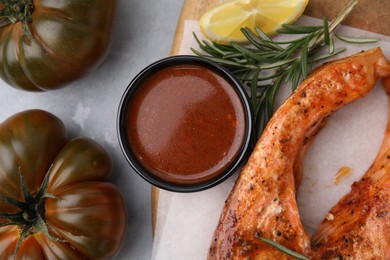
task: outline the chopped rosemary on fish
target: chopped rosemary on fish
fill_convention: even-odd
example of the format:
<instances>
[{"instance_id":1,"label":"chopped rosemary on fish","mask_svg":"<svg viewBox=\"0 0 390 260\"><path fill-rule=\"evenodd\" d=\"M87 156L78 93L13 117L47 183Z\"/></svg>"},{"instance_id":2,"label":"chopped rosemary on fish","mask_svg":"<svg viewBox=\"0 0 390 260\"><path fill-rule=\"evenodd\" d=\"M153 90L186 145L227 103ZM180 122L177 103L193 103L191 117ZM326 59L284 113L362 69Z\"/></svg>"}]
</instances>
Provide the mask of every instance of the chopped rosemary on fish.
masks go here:
<instances>
[{"instance_id":1,"label":"chopped rosemary on fish","mask_svg":"<svg viewBox=\"0 0 390 260\"><path fill-rule=\"evenodd\" d=\"M223 45L212 42L204 41L200 41L194 33L194 36L202 52L192 48L190 49L197 55L206 58L228 68L248 89L248 93L251 99L253 110L253 147L257 140L261 134L265 126L273 114L275 99L279 89L283 84L290 83L293 90L297 87L301 80L306 78L312 69L313 63L330 58L344 51L347 48L336 48L334 45L334 36L345 42L363 43L372 42L376 39L370 39L354 38L335 34L334 31L337 27L352 10L357 3L357 0L352 0L340 13L332 22L328 23L327 17L323 19L323 24L319 26L285 25L277 32L280 34L292 34L297 36L297 38L289 41L275 41L270 38L259 28L255 28L254 31L247 28L242 28L241 30L252 46L244 46L233 42L228 45Z\"/></svg>"}]
</instances>

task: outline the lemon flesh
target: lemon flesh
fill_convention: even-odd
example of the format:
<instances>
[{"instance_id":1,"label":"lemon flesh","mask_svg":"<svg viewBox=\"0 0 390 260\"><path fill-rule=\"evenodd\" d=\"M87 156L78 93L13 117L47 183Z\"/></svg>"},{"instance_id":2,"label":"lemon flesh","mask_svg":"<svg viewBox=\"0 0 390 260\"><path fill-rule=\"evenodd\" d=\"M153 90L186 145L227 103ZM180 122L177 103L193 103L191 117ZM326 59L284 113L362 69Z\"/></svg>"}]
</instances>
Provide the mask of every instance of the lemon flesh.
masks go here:
<instances>
[{"instance_id":1,"label":"lemon flesh","mask_svg":"<svg viewBox=\"0 0 390 260\"><path fill-rule=\"evenodd\" d=\"M209 40L222 44L227 44L231 42L246 43L247 41L240 28L247 27L253 30L257 26L269 36L276 34L276 30L282 27L282 24L290 24L296 21L302 14L309 0L232 0L224 3L210 10L203 14L199 21L201 29L204 34Z\"/></svg>"}]
</instances>

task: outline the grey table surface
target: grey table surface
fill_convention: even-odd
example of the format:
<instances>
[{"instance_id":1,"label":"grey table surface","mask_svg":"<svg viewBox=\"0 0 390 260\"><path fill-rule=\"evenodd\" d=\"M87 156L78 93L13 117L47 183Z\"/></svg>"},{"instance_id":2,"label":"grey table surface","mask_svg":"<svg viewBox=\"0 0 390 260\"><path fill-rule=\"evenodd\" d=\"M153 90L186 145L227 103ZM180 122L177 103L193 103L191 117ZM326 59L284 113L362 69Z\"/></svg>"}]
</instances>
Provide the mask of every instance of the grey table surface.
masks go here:
<instances>
[{"instance_id":1,"label":"grey table surface","mask_svg":"<svg viewBox=\"0 0 390 260\"><path fill-rule=\"evenodd\" d=\"M70 139L79 136L90 137L105 147L111 155L113 162L113 171L109 180L118 186L125 198L128 217L128 226L125 242L116 259L151 259L153 240L151 226L151 210L150 185L134 173L123 156L118 143L116 131L116 117L118 107L122 94L133 77L147 65L161 58L168 57L177 23L184 0L117 0L117 10L113 32L112 46L104 62L95 70L86 77L59 90L40 93L31 93L13 89L0 80L0 121L4 120L13 114L30 108L39 108L50 112L61 118L67 128Z\"/></svg>"}]
</instances>

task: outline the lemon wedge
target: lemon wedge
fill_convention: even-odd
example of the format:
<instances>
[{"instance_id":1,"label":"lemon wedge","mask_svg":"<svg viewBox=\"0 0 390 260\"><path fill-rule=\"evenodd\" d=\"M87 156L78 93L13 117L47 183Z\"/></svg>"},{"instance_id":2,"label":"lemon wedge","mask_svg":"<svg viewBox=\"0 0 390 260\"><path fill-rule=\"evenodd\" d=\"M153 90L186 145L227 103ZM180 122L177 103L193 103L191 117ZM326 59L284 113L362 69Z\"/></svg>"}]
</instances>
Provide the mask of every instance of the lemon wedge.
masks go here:
<instances>
[{"instance_id":1,"label":"lemon wedge","mask_svg":"<svg viewBox=\"0 0 390 260\"><path fill-rule=\"evenodd\" d=\"M256 25L269 36L275 35L277 29L281 28L282 24L290 24L296 21L302 14L309 0L234 0L225 2L210 10L203 14L199 21L201 29L204 34L209 40L222 44L227 44L230 42L245 43L248 41L239 29L247 27L253 30Z\"/></svg>"}]
</instances>

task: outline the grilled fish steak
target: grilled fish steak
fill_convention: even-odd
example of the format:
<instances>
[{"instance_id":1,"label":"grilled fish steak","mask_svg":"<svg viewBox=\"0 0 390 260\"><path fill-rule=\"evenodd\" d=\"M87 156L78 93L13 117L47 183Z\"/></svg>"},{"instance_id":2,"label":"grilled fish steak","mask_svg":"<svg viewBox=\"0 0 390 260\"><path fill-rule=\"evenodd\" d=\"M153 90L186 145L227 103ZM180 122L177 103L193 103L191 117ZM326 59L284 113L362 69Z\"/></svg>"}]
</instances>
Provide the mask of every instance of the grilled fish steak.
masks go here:
<instances>
[{"instance_id":1,"label":"grilled fish steak","mask_svg":"<svg viewBox=\"0 0 390 260\"><path fill-rule=\"evenodd\" d=\"M315 135L323 125L328 116L341 107L366 95L375 85L378 78L382 77L387 93L390 94L390 65L379 47L340 60L325 64L313 71L279 108L271 119L264 131L247 163L244 167L227 200L223 209L209 249L208 259L291 259L288 255L261 241L261 237L269 238L297 252L315 259L328 259L340 257L355 257L355 259L370 259L374 256L383 259L390 258L390 216L389 209L390 179L389 175L390 165L390 138L386 135L381 149L373 165L361 179L353 184L352 189L330 212L334 217L333 221L324 220L312 240L306 232L300 220L297 204L296 195L301 177L301 161L306 150ZM386 131L390 133L390 125Z\"/></svg>"}]
</instances>

